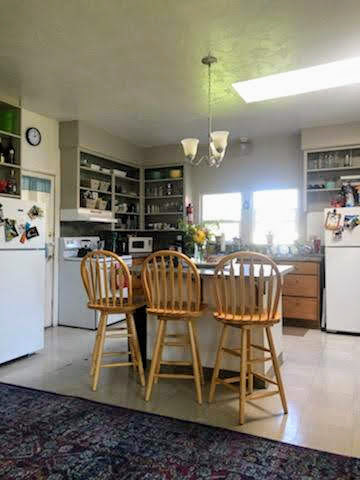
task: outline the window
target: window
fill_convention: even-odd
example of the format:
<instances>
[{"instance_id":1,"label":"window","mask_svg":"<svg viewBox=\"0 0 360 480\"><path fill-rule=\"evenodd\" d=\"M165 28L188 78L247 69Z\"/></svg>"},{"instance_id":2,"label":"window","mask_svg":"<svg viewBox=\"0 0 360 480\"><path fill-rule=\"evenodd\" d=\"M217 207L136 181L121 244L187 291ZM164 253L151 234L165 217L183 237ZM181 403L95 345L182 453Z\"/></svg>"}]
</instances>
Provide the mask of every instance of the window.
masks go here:
<instances>
[{"instance_id":1,"label":"window","mask_svg":"<svg viewBox=\"0 0 360 480\"><path fill-rule=\"evenodd\" d=\"M225 194L207 194L202 196L202 218L203 222L209 224L218 223L218 227L212 225L212 230L216 235L225 234L225 238L228 242L235 237L239 237L241 232L241 208L242 204L241 199L241 193L227 193Z\"/></svg>"},{"instance_id":2,"label":"window","mask_svg":"<svg viewBox=\"0 0 360 480\"><path fill-rule=\"evenodd\" d=\"M298 223L297 219L298 205L298 191L295 189L289 189L285 190L270 190L253 192L253 242L257 244L267 244L266 235L272 231L274 244L286 244L293 243L298 237Z\"/></svg>"}]
</instances>

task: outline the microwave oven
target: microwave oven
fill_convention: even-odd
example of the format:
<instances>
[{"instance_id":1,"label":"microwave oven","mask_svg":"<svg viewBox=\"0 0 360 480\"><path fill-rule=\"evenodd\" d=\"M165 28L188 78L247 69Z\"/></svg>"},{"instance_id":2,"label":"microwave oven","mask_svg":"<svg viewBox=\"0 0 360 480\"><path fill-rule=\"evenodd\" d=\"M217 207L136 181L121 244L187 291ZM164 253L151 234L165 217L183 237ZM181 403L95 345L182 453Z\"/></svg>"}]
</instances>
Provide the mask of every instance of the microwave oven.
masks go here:
<instances>
[{"instance_id":1,"label":"microwave oven","mask_svg":"<svg viewBox=\"0 0 360 480\"><path fill-rule=\"evenodd\" d=\"M128 242L128 248L129 254L134 253L151 253L153 250L153 238L151 237L129 237Z\"/></svg>"}]
</instances>

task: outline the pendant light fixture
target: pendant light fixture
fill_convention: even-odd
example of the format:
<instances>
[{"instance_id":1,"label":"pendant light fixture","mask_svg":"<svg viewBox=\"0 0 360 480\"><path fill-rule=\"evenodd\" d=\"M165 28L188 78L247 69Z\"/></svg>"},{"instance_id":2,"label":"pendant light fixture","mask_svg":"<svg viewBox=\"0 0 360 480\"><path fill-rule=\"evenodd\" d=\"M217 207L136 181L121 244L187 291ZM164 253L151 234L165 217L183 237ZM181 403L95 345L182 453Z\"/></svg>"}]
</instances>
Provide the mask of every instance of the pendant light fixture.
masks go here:
<instances>
[{"instance_id":1,"label":"pendant light fixture","mask_svg":"<svg viewBox=\"0 0 360 480\"><path fill-rule=\"evenodd\" d=\"M199 141L199 139L193 138L188 138L181 140L186 160L193 165L198 166L202 161L206 162L209 167L219 167L221 164L225 154L229 132L227 131L212 131L211 88L211 65L217 62L217 58L209 54L200 61L208 67L208 154L198 158L196 158Z\"/></svg>"}]
</instances>

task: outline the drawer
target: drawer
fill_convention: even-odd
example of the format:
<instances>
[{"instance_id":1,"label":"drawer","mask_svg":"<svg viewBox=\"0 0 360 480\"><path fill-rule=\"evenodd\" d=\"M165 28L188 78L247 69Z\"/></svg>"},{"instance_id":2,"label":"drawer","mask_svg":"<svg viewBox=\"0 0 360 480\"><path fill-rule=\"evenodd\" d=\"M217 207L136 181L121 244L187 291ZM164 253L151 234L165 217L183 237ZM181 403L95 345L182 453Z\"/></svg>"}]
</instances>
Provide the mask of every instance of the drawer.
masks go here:
<instances>
[{"instance_id":1,"label":"drawer","mask_svg":"<svg viewBox=\"0 0 360 480\"><path fill-rule=\"evenodd\" d=\"M292 318L308 320L318 320L318 300L310 298L301 298L283 296L283 317L288 318Z\"/></svg>"},{"instance_id":2,"label":"drawer","mask_svg":"<svg viewBox=\"0 0 360 480\"><path fill-rule=\"evenodd\" d=\"M301 297L318 297L318 283L319 279L317 276L307 275L287 275L284 279L283 291L283 295L287 295Z\"/></svg>"},{"instance_id":3,"label":"drawer","mask_svg":"<svg viewBox=\"0 0 360 480\"><path fill-rule=\"evenodd\" d=\"M279 262L275 262L279 264L284 264L291 265L295 268L294 269L293 271L289 273L289 275L293 274L308 275L319 275L319 263L311 262L298 262L286 261L283 261Z\"/></svg>"}]
</instances>

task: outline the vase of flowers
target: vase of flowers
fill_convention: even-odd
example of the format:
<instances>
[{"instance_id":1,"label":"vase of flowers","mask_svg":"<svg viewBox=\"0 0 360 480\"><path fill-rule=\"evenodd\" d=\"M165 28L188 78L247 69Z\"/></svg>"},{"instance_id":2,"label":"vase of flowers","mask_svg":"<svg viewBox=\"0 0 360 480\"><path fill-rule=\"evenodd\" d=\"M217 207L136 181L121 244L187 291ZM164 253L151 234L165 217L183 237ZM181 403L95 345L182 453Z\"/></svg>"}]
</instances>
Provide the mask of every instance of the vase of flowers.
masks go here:
<instances>
[{"instance_id":1,"label":"vase of flowers","mask_svg":"<svg viewBox=\"0 0 360 480\"><path fill-rule=\"evenodd\" d=\"M188 224L182 221L179 225L179 229L182 230L184 239L185 251L186 255L192 255L196 263L200 263L203 262L206 256L206 250L207 242L212 238L212 234L208 227L203 224Z\"/></svg>"}]
</instances>

